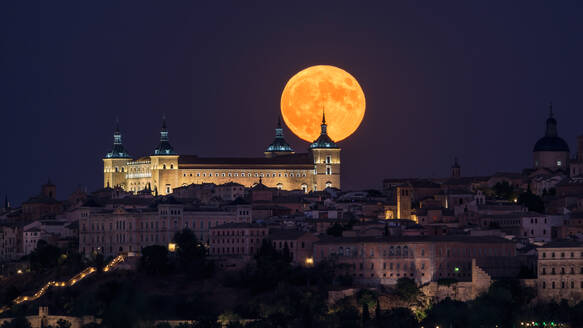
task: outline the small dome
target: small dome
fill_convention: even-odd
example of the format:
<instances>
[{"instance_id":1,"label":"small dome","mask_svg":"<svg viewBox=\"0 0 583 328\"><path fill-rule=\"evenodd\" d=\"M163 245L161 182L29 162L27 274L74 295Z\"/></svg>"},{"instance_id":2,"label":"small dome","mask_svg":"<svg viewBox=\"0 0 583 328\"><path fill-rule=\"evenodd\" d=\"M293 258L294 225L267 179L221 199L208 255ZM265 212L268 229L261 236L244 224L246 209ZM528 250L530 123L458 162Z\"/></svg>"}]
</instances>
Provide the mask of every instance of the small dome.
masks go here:
<instances>
[{"instance_id":1,"label":"small dome","mask_svg":"<svg viewBox=\"0 0 583 328\"><path fill-rule=\"evenodd\" d=\"M283 129L281 123L281 118L280 120L279 118L277 127L275 130L275 136L274 140L267 148L265 152L268 153L287 153L285 152L293 153L293 151L292 147L288 144L283 135Z\"/></svg>"},{"instance_id":2,"label":"small dome","mask_svg":"<svg viewBox=\"0 0 583 328\"><path fill-rule=\"evenodd\" d=\"M533 152L544 151L568 152L569 152L569 147L567 143L563 139L559 137L549 137L545 136L537 141L534 147Z\"/></svg>"}]
</instances>

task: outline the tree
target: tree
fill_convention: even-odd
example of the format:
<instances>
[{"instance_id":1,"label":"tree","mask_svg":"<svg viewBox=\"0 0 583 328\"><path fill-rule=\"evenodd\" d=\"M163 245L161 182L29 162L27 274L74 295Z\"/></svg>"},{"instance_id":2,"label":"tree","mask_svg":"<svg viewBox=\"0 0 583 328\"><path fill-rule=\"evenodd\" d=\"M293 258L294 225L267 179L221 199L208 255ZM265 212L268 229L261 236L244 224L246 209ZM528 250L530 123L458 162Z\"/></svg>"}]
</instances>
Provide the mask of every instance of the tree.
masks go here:
<instances>
[{"instance_id":1,"label":"tree","mask_svg":"<svg viewBox=\"0 0 583 328\"><path fill-rule=\"evenodd\" d=\"M193 232L189 229L184 229L176 233L174 237L174 241L176 244L176 253L178 257L180 268L186 272L193 274L198 277L204 277L211 273L212 273L212 263L209 263L206 259L206 249L203 243L198 240Z\"/></svg>"},{"instance_id":2,"label":"tree","mask_svg":"<svg viewBox=\"0 0 583 328\"><path fill-rule=\"evenodd\" d=\"M160 274L168 272L169 268L168 257L168 251L166 247L158 245L154 245L146 247L142 250L142 256L140 260L140 265L141 269L151 274Z\"/></svg>"},{"instance_id":3,"label":"tree","mask_svg":"<svg viewBox=\"0 0 583 328\"><path fill-rule=\"evenodd\" d=\"M366 302L362 304L362 318L363 326L367 324L370 319L370 314L368 304Z\"/></svg>"},{"instance_id":4,"label":"tree","mask_svg":"<svg viewBox=\"0 0 583 328\"><path fill-rule=\"evenodd\" d=\"M60 248L49 244L43 240L39 240L35 249L29 256L30 265L32 270L36 271L53 268L57 266L59 262L59 259L63 253Z\"/></svg>"},{"instance_id":5,"label":"tree","mask_svg":"<svg viewBox=\"0 0 583 328\"><path fill-rule=\"evenodd\" d=\"M345 230L343 226L337 222L336 222L326 230L326 233L329 235L337 237L341 237L344 230Z\"/></svg>"},{"instance_id":6,"label":"tree","mask_svg":"<svg viewBox=\"0 0 583 328\"><path fill-rule=\"evenodd\" d=\"M504 182L499 182L494 185L493 190L495 194L496 198L501 199L512 201L513 201L516 196L516 192L515 194L513 187L507 182L509 181L502 181Z\"/></svg>"},{"instance_id":7,"label":"tree","mask_svg":"<svg viewBox=\"0 0 583 328\"><path fill-rule=\"evenodd\" d=\"M528 192L521 193L519 196L517 201L518 203L527 207L529 211L531 211L539 213L544 213L545 209L544 202L541 197L538 196L532 193L530 187L529 187L527 191Z\"/></svg>"},{"instance_id":8,"label":"tree","mask_svg":"<svg viewBox=\"0 0 583 328\"><path fill-rule=\"evenodd\" d=\"M419 323L418 323L414 314L409 308L403 308L394 308L390 310L383 313L381 319L381 325L378 327L387 327L410 328L415 328L419 327Z\"/></svg>"},{"instance_id":9,"label":"tree","mask_svg":"<svg viewBox=\"0 0 583 328\"><path fill-rule=\"evenodd\" d=\"M72 324L68 321L63 319L59 319L57 322L57 328L70 328Z\"/></svg>"},{"instance_id":10,"label":"tree","mask_svg":"<svg viewBox=\"0 0 583 328\"><path fill-rule=\"evenodd\" d=\"M411 302L415 301L420 293L420 292L414 280L407 278L400 278L397 280L396 291L397 293L404 301Z\"/></svg>"},{"instance_id":11,"label":"tree","mask_svg":"<svg viewBox=\"0 0 583 328\"><path fill-rule=\"evenodd\" d=\"M31 325L29 321L22 315L17 315L12 321L8 322L8 321L3 324L0 328L31 328Z\"/></svg>"},{"instance_id":12,"label":"tree","mask_svg":"<svg viewBox=\"0 0 583 328\"><path fill-rule=\"evenodd\" d=\"M437 326L442 327L451 327L455 328L468 327L469 318L468 313L469 312L467 303L452 300L448 298L436 304L428 311L427 316L422 322L422 326L433 327ZM481 325L477 325L477 327L481 327Z\"/></svg>"}]
</instances>

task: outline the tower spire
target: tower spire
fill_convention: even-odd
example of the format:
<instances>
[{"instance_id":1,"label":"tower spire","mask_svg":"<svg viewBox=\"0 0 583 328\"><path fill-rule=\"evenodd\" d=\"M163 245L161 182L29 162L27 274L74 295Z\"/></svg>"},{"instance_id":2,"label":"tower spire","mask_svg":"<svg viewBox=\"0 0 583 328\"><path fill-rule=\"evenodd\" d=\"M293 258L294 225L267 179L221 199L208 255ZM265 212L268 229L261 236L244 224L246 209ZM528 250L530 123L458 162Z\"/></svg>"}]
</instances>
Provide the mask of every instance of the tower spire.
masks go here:
<instances>
[{"instance_id":1,"label":"tower spire","mask_svg":"<svg viewBox=\"0 0 583 328\"><path fill-rule=\"evenodd\" d=\"M322 107L322 124L326 124L325 115L325 110L323 105Z\"/></svg>"},{"instance_id":2,"label":"tower spire","mask_svg":"<svg viewBox=\"0 0 583 328\"><path fill-rule=\"evenodd\" d=\"M549 104L549 117L552 118L553 118L554 115L552 105L552 101L550 101Z\"/></svg>"},{"instance_id":3,"label":"tower spire","mask_svg":"<svg viewBox=\"0 0 583 328\"><path fill-rule=\"evenodd\" d=\"M113 147L111 152L107 153L106 158L129 158L130 156L123 146L122 141L122 137L119 126L119 119L116 115L115 124L115 128L113 136Z\"/></svg>"},{"instance_id":4,"label":"tower spire","mask_svg":"<svg viewBox=\"0 0 583 328\"><path fill-rule=\"evenodd\" d=\"M154 155L176 155L176 153L171 145L170 145L168 136L168 132L166 122L166 116L167 115L163 114L162 119L162 127L160 131L160 141L159 145L155 148L154 153Z\"/></svg>"}]
</instances>

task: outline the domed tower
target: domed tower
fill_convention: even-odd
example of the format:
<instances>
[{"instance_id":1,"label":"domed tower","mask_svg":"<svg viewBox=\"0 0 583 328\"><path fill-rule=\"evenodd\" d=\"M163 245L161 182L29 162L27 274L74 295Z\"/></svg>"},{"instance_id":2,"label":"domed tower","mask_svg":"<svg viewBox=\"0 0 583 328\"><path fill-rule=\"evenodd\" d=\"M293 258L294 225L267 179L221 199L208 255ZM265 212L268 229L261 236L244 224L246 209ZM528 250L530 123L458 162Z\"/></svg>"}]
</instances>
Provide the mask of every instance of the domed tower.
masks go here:
<instances>
[{"instance_id":1,"label":"domed tower","mask_svg":"<svg viewBox=\"0 0 583 328\"><path fill-rule=\"evenodd\" d=\"M535 169L544 168L555 170L567 170L569 155L569 148L567 143L563 139L558 136L557 123L552 110L552 103L549 106L549 117L546 122L546 131L545 136L539 139L536 143L533 150L534 167Z\"/></svg>"},{"instance_id":2,"label":"domed tower","mask_svg":"<svg viewBox=\"0 0 583 328\"><path fill-rule=\"evenodd\" d=\"M289 154L293 154L294 152L292 148L286 141L283 134L283 129L281 123L281 118L279 118L277 127L275 130L275 138L273 142L268 146L264 153L266 157L270 158L276 156Z\"/></svg>"},{"instance_id":3,"label":"domed tower","mask_svg":"<svg viewBox=\"0 0 583 328\"><path fill-rule=\"evenodd\" d=\"M151 189L156 193L163 195L171 193L173 182L178 175L178 155L169 142L165 116L163 116L162 127L160 131L160 141L158 145L154 150L154 153L150 156L151 162L151 172L152 184Z\"/></svg>"},{"instance_id":4,"label":"domed tower","mask_svg":"<svg viewBox=\"0 0 583 328\"><path fill-rule=\"evenodd\" d=\"M126 190L126 178L128 162L132 160L131 156L125 149L122 143L122 136L119 127L119 122L116 118L116 125L113 137L114 141L112 150L106 154L105 158L103 158L104 168L104 187L110 187L112 188L118 186Z\"/></svg>"},{"instance_id":5,"label":"domed tower","mask_svg":"<svg viewBox=\"0 0 583 328\"><path fill-rule=\"evenodd\" d=\"M314 158L315 174L314 184L312 190L317 191L322 190L328 187L341 188L340 181L340 149L336 143L327 135L327 125L325 119L325 114L323 111L323 115L321 127L321 135L309 146Z\"/></svg>"}]
</instances>

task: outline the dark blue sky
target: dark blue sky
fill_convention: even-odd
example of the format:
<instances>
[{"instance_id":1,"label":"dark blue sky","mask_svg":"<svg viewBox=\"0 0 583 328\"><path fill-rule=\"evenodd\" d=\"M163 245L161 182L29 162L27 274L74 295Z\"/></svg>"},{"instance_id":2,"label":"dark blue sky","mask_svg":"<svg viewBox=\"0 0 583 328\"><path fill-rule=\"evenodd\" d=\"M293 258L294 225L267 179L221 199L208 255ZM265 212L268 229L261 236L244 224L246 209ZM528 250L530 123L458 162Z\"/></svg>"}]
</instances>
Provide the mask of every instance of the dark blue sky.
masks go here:
<instances>
[{"instance_id":1,"label":"dark blue sky","mask_svg":"<svg viewBox=\"0 0 583 328\"><path fill-rule=\"evenodd\" d=\"M0 195L18 203L36 192L49 175L58 187L58 197L65 198L78 184L94 189L102 185L102 156L111 148L114 119L119 116L125 144L132 155L148 155L157 144L161 114L167 114L171 142L179 152L207 156L259 156L271 141L279 109L280 94L288 78L309 65L326 64L342 67L358 79L367 97L367 111L361 128L342 144L344 188L380 187L383 177L446 176L454 156L459 156L463 175L482 175L500 171L516 171L531 165L532 146L543 133L549 99L553 101L561 135L575 152L575 136L583 133L583 1L455 1L401 1L397 4L344 1L295 3L238 1L189 2L175 1L94 2L14 1L0 3L0 106L2 113L1 136L4 144L0 166ZM288 139L299 152L308 146L286 130Z\"/></svg>"}]
</instances>

